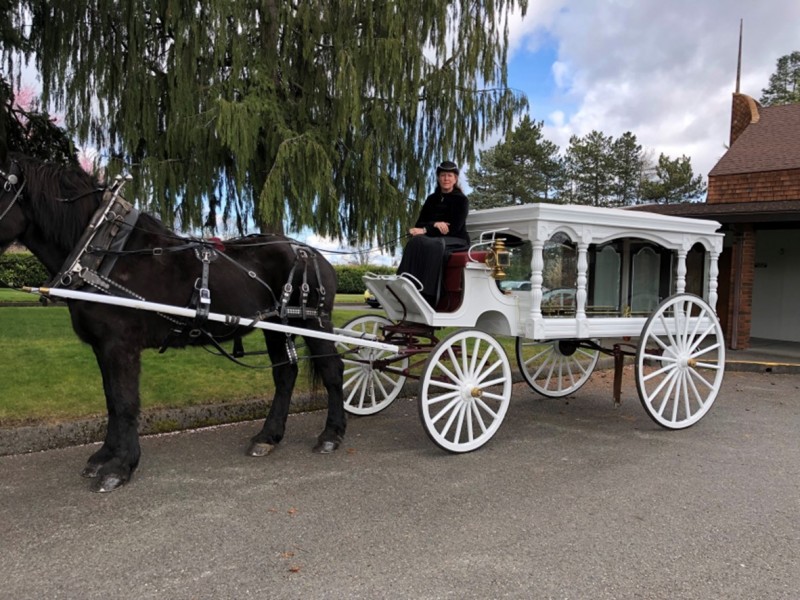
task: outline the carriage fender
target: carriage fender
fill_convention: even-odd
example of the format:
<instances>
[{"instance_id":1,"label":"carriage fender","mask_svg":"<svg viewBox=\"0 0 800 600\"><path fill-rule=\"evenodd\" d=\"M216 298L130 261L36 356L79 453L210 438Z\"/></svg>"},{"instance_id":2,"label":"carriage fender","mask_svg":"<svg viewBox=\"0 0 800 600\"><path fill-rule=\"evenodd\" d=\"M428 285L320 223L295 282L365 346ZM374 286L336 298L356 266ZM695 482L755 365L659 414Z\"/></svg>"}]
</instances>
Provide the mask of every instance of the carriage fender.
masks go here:
<instances>
[{"instance_id":1,"label":"carriage fender","mask_svg":"<svg viewBox=\"0 0 800 600\"><path fill-rule=\"evenodd\" d=\"M512 333L512 327L506 315L501 312L492 310L482 313L478 318L476 322L476 328L494 335L517 336L516 332Z\"/></svg>"}]
</instances>

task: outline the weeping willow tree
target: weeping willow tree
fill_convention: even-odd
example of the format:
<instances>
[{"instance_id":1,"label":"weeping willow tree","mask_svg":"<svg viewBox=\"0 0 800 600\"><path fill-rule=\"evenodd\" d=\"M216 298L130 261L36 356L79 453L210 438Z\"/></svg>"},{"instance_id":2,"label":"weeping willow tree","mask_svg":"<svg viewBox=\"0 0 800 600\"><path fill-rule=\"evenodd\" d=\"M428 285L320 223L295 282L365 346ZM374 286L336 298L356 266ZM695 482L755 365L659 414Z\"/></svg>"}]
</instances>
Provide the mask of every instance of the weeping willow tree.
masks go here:
<instances>
[{"instance_id":1,"label":"weeping willow tree","mask_svg":"<svg viewBox=\"0 0 800 600\"><path fill-rule=\"evenodd\" d=\"M528 0L191 0L53 2L49 0L20 0L13 18L41 75L44 102L62 115L78 141L91 143L109 152L111 168L133 172L140 204L183 229L234 221L243 230L251 220L264 230L312 228L321 234L360 243L375 238L389 241L414 217L438 160L472 160L478 144L495 130L505 131L525 105L525 97L507 88L507 17L513 10L524 14Z\"/></svg>"}]
</instances>

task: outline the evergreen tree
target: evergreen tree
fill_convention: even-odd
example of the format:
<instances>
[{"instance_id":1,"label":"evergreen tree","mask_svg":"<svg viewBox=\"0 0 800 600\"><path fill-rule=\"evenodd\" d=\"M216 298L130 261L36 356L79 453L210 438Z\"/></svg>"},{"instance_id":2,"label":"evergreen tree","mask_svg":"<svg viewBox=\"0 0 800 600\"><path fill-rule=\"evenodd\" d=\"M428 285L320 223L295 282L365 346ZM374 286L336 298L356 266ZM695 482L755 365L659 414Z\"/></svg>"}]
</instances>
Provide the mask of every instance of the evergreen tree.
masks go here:
<instances>
[{"instance_id":1,"label":"evergreen tree","mask_svg":"<svg viewBox=\"0 0 800 600\"><path fill-rule=\"evenodd\" d=\"M642 199L662 203L676 203L694 200L706 194L707 188L702 175L694 175L690 158L684 155L676 159L671 159L662 152L655 167L654 179L644 181L642 185Z\"/></svg>"},{"instance_id":2,"label":"evergreen tree","mask_svg":"<svg viewBox=\"0 0 800 600\"><path fill-rule=\"evenodd\" d=\"M781 105L800 102L800 51L795 51L790 54L783 56L777 60L776 70L770 77L768 87L762 90L760 103L765 106Z\"/></svg>"},{"instance_id":3,"label":"evergreen tree","mask_svg":"<svg viewBox=\"0 0 800 600\"><path fill-rule=\"evenodd\" d=\"M613 138L594 130L584 137L572 136L565 154L565 186L562 192L564 199L571 203L595 206L606 206L613 203L616 173L613 149Z\"/></svg>"},{"instance_id":4,"label":"evergreen tree","mask_svg":"<svg viewBox=\"0 0 800 600\"><path fill-rule=\"evenodd\" d=\"M528 0L306 0L298 3L273 0L223 0L160 2L17 0L12 19L14 31L24 32L26 48L42 75L44 104L64 113L67 125L81 143L89 142L107 150L112 158L110 169L132 169L138 200L168 222L187 228L233 218L242 229L251 217L263 228L298 230L308 225L323 235L348 237L353 244L372 239L392 240L413 217L431 182L432 167L444 158L460 161L474 158L476 145L497 129L505 131L527 102L506 87L507 13L518 8L524 15Z\"/></svg>"},{"instance_id":5,"label":"evergreen tree","mask_svg":"<svg viewBox=\"0 0 800 600\"><path fill-rule=\"evenodd\" d=\"M527 114L507 136L506 140L487 150L479 153L481 165L470 171L469 182L473 189L470 195L470 204L472 208L485 208L546 201L552 201L559 181L562 168L557 145L544 138L542 132L543 122L533 122Z\"/></svg>"},{"instance_id":6,"label":"evergreen tree","mask_svg":"<svg viewBox=\"0 0 800 600\"><path fill-rule=\"evenodd\" d=\"M637 141L636 136L630 132L625 132L622 136L613 142L611 150L613 157L614 169L613 200L610 204L621 206L635 204L640 196L640 188L643 176L645 164L645 158L642 147Z\"/></svg>"}]
</instances>

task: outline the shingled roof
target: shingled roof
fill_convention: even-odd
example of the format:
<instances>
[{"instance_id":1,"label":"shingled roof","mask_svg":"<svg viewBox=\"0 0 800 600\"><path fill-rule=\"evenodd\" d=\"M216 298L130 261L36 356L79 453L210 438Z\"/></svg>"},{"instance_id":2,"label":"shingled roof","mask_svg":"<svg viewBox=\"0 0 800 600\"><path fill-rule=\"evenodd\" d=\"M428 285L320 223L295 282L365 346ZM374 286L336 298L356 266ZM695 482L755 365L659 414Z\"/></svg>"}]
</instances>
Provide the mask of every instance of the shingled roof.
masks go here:
<instances>
[{"instance_id":1,"label":"shingled roof","mask_svg":"<svg viewBox=\"0 0 800 600\"><path fill-rule=\"evenodd\" d=\"M749 222L753 223L784 222L800 222L800 200L791 200L787 201L757 202L747 202L708 204L704 202L697 203L655 204L639 205L626 207L627 209L668 215L716 220L722 223Z\"/></svg>"},{"instance_id":2,"label":"shingled roof","mask_svg":"<svg viewBox=\"0 0 800 600\"><path fill-rule=\"evenodd\" d=\"M757 106L758 119L750 122L719 161L709 173L709 177L747 173L794 169L800 169L800 103L786 105L766 107Z\"/></svg>"}]
</instances>

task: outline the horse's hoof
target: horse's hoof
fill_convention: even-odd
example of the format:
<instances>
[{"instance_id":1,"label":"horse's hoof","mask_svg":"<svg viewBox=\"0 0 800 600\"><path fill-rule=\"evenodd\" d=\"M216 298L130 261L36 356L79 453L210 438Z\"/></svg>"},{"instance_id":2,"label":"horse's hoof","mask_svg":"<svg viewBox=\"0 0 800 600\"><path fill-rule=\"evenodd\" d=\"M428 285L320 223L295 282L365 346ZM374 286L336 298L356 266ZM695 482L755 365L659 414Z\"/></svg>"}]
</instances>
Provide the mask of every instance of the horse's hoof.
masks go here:
<instances>
[{"instance_id":1,"label":"horse's hoof","mask_svg":"<svg viewBox=\"0 0 800 600\"><path fill-rule=\"evenodd\" d=\"M81 472L81 476L85 478L89 478L93 479L98 477L102 464L96 464L88 463Z\"/></svg>"},{"instance_id":2,"label":"horse's hoof","mask_svg":"<svg viewBox=\"0 0 800 600\"><path fill-rule=\"evenodd\" d=\"M335 452L338 448L340 444L340 440L337 440L332 441L328 440L324 441L320 441L316 444L312 450L312 452L322 454L327 454Z\"/></svg>"},{"instance_id":3,"label":"horse's hoof","mask_svg":"<svg viewBox=\"0 0 800 600\"><path fill-rule=\"evenodd\" d=\"M123 486L127 481L120 476L112 473L103 476L93 482L91 489L93 492L102 493L111 492Z\"/></svg>"},{"instance_id":4,"label":"horse's hoof","mask_svg":"<svg viewBox=\"0 0 800 600\"><path fill-rule=\"evenodd\" d=\"M260 457L269 455L275 448L275 445L270 444L263 442L253 442L247 451L247 455L253 457Z\"/></svg>"}]
</instances>

